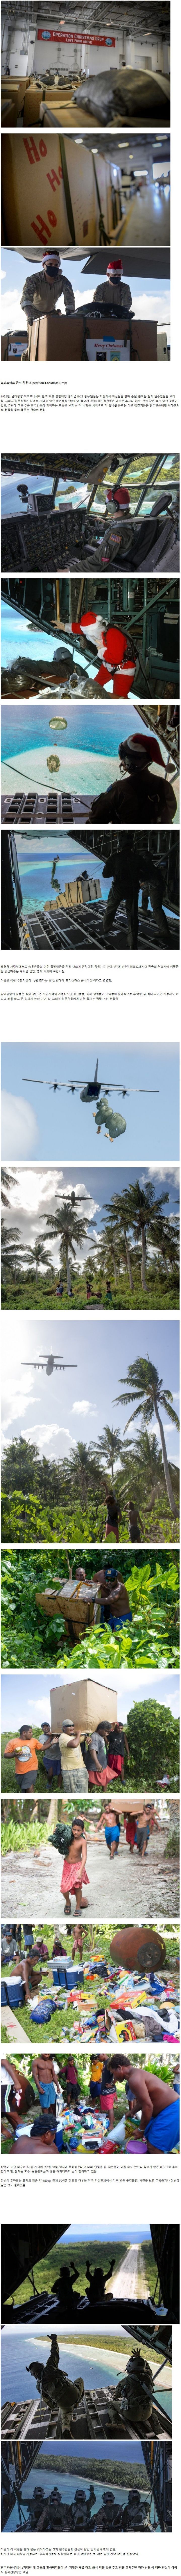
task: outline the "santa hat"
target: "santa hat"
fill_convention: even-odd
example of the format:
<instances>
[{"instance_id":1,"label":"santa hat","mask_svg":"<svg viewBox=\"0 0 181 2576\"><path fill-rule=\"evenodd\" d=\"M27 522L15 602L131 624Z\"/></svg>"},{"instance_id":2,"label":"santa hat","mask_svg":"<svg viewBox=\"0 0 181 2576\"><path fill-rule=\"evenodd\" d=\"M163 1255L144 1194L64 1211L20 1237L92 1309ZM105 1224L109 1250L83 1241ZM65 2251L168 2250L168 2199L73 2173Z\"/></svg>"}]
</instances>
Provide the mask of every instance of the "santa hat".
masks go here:
<instances>
[{"instance_id":1,"label":"santa hat","mask_svg":"<svg viewBox=\"0 0 181 2576\"><path fill-rule=\"evenodd\" d=\"M129 738L129 748L141 747L147 756L148 762L153 761L159 765L164 766L164 762L160 745L157 739L151 734L141 735L143 734L134 733Z\"/></svg>"},{"instance_id":2,"label":"santa hat","mask_svg":"<svg viewBox=\"0 0 181 2576\"><path fill-rule=\"evenodd\" d=\"M122 486L117 485L107 486L107 498L114 501L114 500L119 501L123 505L129 504L130 496L128 487L121 485Z\"/></svg>"},{"instance_id":3,"label":"santa hat","mask_svg":"<svg viewBox=\"0 0 181 2576\"><path fill-rule=\"evenodd\" d=\"M121 257L117 255L110 259L107 268L107 275L113 276L114 272L119 274L123 274L123 263Z\"/></svg>"},{"instance_id":4,"label":"santa hat","mask_svg":"<svg viewBox=\"0 0 181 2576\"><path fill-rule=\"evenodd\" d=\"M59 267L59 263L60 255L58 249L51 252L45 251L43 258L42 265L48 267L50 270L50 275L55 268L55 270Z\"/></svg>"}]
</instances>

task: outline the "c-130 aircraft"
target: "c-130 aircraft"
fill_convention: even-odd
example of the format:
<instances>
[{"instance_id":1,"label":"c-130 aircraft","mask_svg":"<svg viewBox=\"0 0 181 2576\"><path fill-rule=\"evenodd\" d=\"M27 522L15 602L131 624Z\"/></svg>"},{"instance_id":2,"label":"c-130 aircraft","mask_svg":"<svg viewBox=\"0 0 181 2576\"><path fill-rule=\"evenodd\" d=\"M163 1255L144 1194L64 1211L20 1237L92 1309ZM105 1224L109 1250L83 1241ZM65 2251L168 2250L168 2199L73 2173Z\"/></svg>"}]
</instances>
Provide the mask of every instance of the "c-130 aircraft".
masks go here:
<instances>
[{"instance_id":1,"label":"c-130 aircraft","mask_svg":"<svg viewBox=\"0 0 181 2576\"><path fill-rule=\"evenodd\" d=\"M129 1087L116 1083L110 1083L102 1076L98 1082L98 1057L97 1057L93 1079L89 1078L82 1088L80 1078L75 1078L72 1082L71 1077L65 1082L59 1082L55 1079L49 1083L47 1078L27 1076L22 1077L22 1081L43 1087L47 1087L55 1093L64 1089L73 1096L79 1090L81 1103L89 1105L95 1102L95 1115L100 1103L100 1125L105 1124L105 1132L109 1133L111 1142L113 1135L126 1132L126 1121L116 1110L111 1112L108 1107L110 1093L116 1092L118 1098L122 1097L123 1100L131 1096ZM134 1086L132 1090L141 1097L144 1092L148 1096L158 1096L145 1086L138 1087ZM109 1120L109 1125L106 1131L106 1109ZM97 1121L98 1133L101 1132Z\"/></svg>"},{"instance_id":2,"label":"c-130 aircraft","mask_svg":"<svg viewBox=\"0 0 181 2576\"><path fill-rule=\"evenodd\" d=\"M63 1370L77 1367L77 1363L65 1363L62 1355L53 1354L52 1349L49 1352L44 1354L39 1354L36 1360L21 1362L21 1365L26 1368L27 1367L33 1368L39 1370L45 1369L47 1376L51 1375L55 1369Z\"/></svg>"}]
</instances>

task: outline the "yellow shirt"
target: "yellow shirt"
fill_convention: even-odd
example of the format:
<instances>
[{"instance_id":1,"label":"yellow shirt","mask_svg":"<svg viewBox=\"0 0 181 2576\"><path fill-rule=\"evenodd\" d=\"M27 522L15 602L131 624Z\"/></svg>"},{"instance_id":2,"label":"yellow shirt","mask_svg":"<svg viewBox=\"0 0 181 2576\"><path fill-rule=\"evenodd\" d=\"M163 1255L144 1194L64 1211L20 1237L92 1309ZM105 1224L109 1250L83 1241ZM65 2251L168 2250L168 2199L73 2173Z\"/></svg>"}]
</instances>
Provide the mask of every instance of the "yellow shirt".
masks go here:
<instances>
[{"instance_id":1,"label":"yellow shirt","mask_svg":"<svg viewBox=\"0 0 181 2576\"><path fill-rule=\"evenodd\" d=\"M61 1756L62 1770L63 1772L64 1762L64 1755L65 1757L65 1768L72 1770L81 1771L84 1766L81 1748L81 1744L78 1742L71 1745L69 1735L68 1737L65 1732L59 1737L59 1744Z\"/></svg>"},{"instance_id":2,"label":"yellow shirt","mask_svg":"<svg viewBox=\"0 0 181 2576\"><path fill-rule=\"evenodd\" d=\"M91 2082L97 2083L101 2078L103 2070L103 2060L95 2059L91 2062Z\"/></svg>"}]
</instances>

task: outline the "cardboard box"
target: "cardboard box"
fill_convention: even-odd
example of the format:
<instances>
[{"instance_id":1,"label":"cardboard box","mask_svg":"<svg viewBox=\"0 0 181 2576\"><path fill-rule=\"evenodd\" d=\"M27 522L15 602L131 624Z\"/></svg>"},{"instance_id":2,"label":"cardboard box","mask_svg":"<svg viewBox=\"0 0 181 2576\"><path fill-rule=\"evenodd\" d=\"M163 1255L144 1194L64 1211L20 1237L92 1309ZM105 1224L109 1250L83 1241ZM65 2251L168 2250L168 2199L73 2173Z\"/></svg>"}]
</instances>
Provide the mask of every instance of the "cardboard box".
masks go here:
<instances>
[{"instance_id":1,"label":"cardboard box","mask_svg":"<svg viewBox=\"0 0 181 2576\"><path fill-rule=\"evenodd\" d=\"M47 362L52 364L61 363L66 367L67 362L74 359L77 361L82 359L84 336L84 313L63 316L58 310L51 314L42 316L33 322L32 331L29 325L30 363L37 361L43 364Z\"/></svg>"},{"instance_id":2,"label":"cardboard box","mask_svg":"<svg viewBox=\"0 0 181 2576\"><path fill-rule=\"evenodd\" d=\"M82 1725L82 1733L96 1729L101 1732L105 1724L117 1723L117 1690L99 1683L84 1673L79 1679L75 1674L73 1682L61 1685L57 1684L50 1689L51 1727L51 1734L56 1735L66 1721L71 1720L73 1726L75 1721Z\"/></svg>"}]
</instances>

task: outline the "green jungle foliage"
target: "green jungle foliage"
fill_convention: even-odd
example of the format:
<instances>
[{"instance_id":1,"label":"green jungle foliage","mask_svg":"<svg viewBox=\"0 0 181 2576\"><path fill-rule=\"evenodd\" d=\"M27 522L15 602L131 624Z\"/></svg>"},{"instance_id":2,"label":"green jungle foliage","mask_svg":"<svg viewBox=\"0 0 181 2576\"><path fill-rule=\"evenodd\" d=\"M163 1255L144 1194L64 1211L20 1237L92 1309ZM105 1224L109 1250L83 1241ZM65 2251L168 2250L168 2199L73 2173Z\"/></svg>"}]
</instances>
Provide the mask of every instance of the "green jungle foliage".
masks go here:
<instances>
[{"instance_id":1,"label":"green jungle foliage","mask_svg":"<svg viewBox=\"0 0 181 2576\"><path fill-rule=\"evenodd\" d=\"M176 1265L173 1272L162 1277L156 1265L152 1264L147 1275L146 1287L140 1298L140 1271L135 1255L133 1261L133 1285L131 1294L128 1273L121 1273L119 1281L115 1280L110 1262L110 1282L111 1294L107 1291L105 1273L100 1264L91 1262L91 1301L87 1299L87 1283L86 1270L79 1272L77 1266L72 1276L71 1291L72 1311L86 1311L88 1302L94 1312L97 1307L107 1311L112 1303L113 1312L140 1311L140 1301L143 1312L160 1311L179 1311L179 1273ZM53 1274L53 1280L46 1271L36 1280L36 1273L32 1274L21 1267L21 1274L14 1285L11 1270L4 1273L2 1278L1 1299L2 1307L8 1310L36 1311L55 1312L60 1305L58 1294L58 1272ZM64 1277L61 1298L61 1313L68 1310L68 1300L66 1282Z\"/></svg>"},{"instance_id":2,"label":"green jungle foliage","mask_svg":"<svg viewBox=\"0 0 181 2576\"><path fill-rule=\"evenodd\" d=\"M24 1552L19 1548L2 1551L1 1629L2 1641L2 1666L8 1668L59 1668L65 1665L94 1671L105 1666L117 1670L121 1666L169 1666L173 1668L179 1667L179 1550L148 1554L141 1547L137 1555L124 1547L116 1551L116 1564L127 1587L132 1611L132 1623L112 1634L109 1624L88 1630L85 1639L72 1648L66 1634L64 1617L60 1611L49 1619L37 1603L36 1594L49 1585L57 1588L68 1572L66 1550ZM87 1575L95 1579L97 1571L97 1556L94 1547L90 1551L83 1548L80 1555ZM72 1551L72 1572L76 1576L76 1557Z\"/></svg>"}]
</instances>

